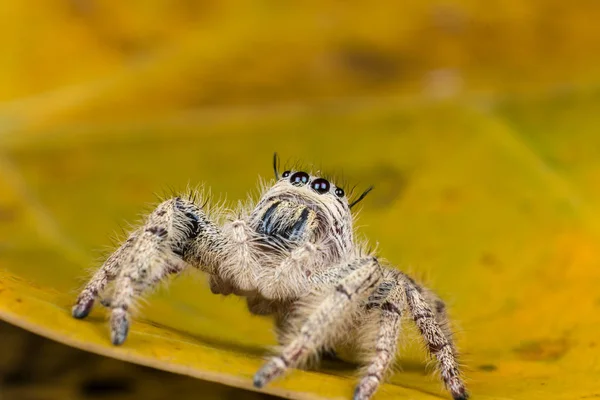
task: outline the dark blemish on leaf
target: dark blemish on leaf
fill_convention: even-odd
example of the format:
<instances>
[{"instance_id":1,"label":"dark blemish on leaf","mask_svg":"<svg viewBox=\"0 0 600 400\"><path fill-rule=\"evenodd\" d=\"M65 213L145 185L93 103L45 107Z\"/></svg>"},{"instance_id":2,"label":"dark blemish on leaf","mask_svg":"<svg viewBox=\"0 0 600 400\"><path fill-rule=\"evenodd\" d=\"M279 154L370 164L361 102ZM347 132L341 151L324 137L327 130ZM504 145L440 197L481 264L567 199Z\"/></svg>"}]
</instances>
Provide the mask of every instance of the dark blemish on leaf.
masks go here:
<instances>
[{"instance_id":1,"label":"dark blemish on leaf","mask_svg":"<svg viewBox=\"0 0 600 400\"><path fill-rule=\"evenodd\" d=\"M91 379L83 383L80 390L84 397L111 397L115 395L127 393L131 393L133 388L130 380L119 378L107 378L103 379Z\"/></svg>"},{"instance_id":2,"label":"dark blemish on leaf","mask_svg":"<svg viewBox=\"0 0 600 400\"><path fill-rule=\"evenodd\" d=\"M492 364L481 364L483 365L479 365L478 368L479 370L488 372L492 372L497 370L497 366Z\"/></svg>"},{"instance_id":3,"label":"dark blemish on leaf","mask_svg":"<svg viewBox=\"0 0 600 400\"><path fill-rule=\"evenodd\" d=\"M11 222L15 220L17 215L17 211L16 207L0 207L0 221L5 222Z\"/></svg>"},{"instance_id":4,"label":"dark blemish on leaf","mask_svg":"<svg viewBox=\"0 0 600 400\"><path fill-rule=\"evenodd\" d=\"M14 300L18 303L22 303L22 299L21 298L17 298Z\"/></svg>"},{"instance_id":5,"label":"dark blemish on leaf","mask_svg":"<svg viewBox=\"0 0 600 400\"><path fill-rule=\"evenodd\" d=\"M481 256L479 260L479 262L482 266L487 268L491 270L497 271L500 270L501 266L500 262L498 260L494 254L489 252L484 252Z\"/></svg>"},{"instance_id":6,"label":"dark blemish on leaf","mask_svg":"<svg viewBox=\"0 0 600 400\"><path fill-rule=\"evenodd\" d=\"M531 201L527 200L522 200L518 206L518 209L520 213L527 215L531 214L535 208L534 204Z\"/></svg>"},{"instance_id":7,"label":"dark blemish on leaf","mask_svg":"<svg viewBox=\"0 0 600 400\"><path fill-rule=\"evenodd\" d=\"M361 182L370 183L374 183L375 187L372 193L368 199L368 203L377 208L386 208L398 200L406 190L408 183L408 174L388 164L384 164L376 167L368 173L367 177L360 177Z\"/></svg>"},{"instance_id":8,"label":"dark blemish on leaf","mask_svg":"<svg viewBox=\"0 0 600 400\"><path fill-rule=\"evenodd\" d=\"M568 352L570 345L566 339L562 338L563 339L551 339L536 341L525 342L518 346L514 350L521 359L529 361L555 361L560 359Z\"/></svg>"},{"instance_id":9,"label":"dark blemish on leaf","mask_svg":"<svg viewBox=\"0 0 600 400\"><path fill-rule=\"evenodd\" d=\"M445 187L441 192L442 201L447 205L452 206L458 204L462 201L462 195L461 190L455 187Z\"/></svg>"},{"instance_id":10,"label":"dark blemish on leaf","mask_svg":"<svg viewBox=\"0 0 600 400\"><path fill-rule=\"evenodd\" d=\"M400 72L400 63L393 52L386 52L376 48L370 44L359 44L353 43L342 48L337 55L338 61L340 66L356 76L358 79L366 81L372 84L383 83L387 82L395 78Z\"/></svg>"},{"instance_id":11,"label":"dark blemish on leaf","mask_svg":"<svg viewBox=\"0 0 600 400\"><path fill-rule=\"evenodd\" d=\"M458 34L464 32L465 26L466 28L467 17L461 9L457 7L449 5L437 5L431 8L431 18L432 26L437 29L446 34Z\"/></svg>"},{"instance_id":12,"label":"dark blemish on leaf","mask_svg":"<svg viewBox=\"0 0 600 400\"><path fill-rule=\"evenodd\" d=\"M490 253L483 253L480 259L480 263L486 266L492 266L496 265L497 261L494 255Z\"/></svg>"}]
</instances>

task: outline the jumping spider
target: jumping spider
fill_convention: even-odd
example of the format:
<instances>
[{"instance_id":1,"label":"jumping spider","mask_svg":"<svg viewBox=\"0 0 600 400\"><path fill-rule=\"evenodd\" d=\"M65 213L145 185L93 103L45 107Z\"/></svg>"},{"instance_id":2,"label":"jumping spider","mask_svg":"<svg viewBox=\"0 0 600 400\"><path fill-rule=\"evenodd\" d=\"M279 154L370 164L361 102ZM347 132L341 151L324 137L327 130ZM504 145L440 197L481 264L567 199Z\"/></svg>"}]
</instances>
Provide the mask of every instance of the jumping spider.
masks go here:
<instances>
[{"instance_id":1,"label":"jumping spider","mask_svg":"<svg viewBox=\"0 0 600 400\"><path fill-rule=\"evenodd\" d=\"M96 299L113 280L110 298L103 296L102 303L111 309L110 322L111 338L113 345L121 345L126 339L129 326L128 310L136 298L169 276L191 266L209 274L211 292L215 294L244 296L251 314L274 315L281 352L264 364L254 377L254 385L259 388L285 373L287 369L304 365L308 360L342 344L353 343L365 364L364 374L354 392L354 400L367 400L374 394L395 359L402 315L407 314L413 319L437 364L442 380L454 399L467 399L468 395L460 375L456 352L443 303L432 291L419 285L403 272L385 265L356 241L351 210L370 190L351 202L343 190L323 178L301 171L286 171L278 175L278 157L274 156L275 183L264 189L257 205L239 208L223 225L212 220L208 206L190 196L173 198L163 202L150 214L142 227L134 231L94 275L78 297L72 313L75 318L84 318L89 314Z\"/></svg>"}]
</instances>

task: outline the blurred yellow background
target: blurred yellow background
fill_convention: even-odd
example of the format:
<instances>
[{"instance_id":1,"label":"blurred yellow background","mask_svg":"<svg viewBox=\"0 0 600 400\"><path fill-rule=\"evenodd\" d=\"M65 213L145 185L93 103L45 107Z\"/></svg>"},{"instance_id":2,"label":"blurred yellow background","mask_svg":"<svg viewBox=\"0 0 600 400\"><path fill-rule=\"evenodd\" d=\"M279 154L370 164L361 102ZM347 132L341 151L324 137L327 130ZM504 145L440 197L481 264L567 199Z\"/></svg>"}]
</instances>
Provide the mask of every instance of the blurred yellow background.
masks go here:
<instances>
[{"instance_id":1,"label":"blurred yellow background","mask_svg":"<svg viewBox=\"0 0 600 400\"><path fill-rule=\"evenodd\" d=\"M251 377L273 340L269 319L250 317L239 299L211 296L204 279L185 275L154 295L132 327L131 339L121 348L110 348L103 310L95 310L90 321L73 321L67 312L89 270L98 266L113 234L157 201L156 195L203 182L233 205L255 189L258 175L271 179L270 159L277 150L285 162L302 161L335 173L346 182L377 188L364 202L358 225L383 256L427 282L449 302L474 399L571 399L598 396L600 309L600 217L600 4L596 1L424 1L376 2L176 1L26 0L0 2L0 318L81 349L243 388L250 388ZM297 372L265 389L270 394L291 398L351 398L354 366L333 363L319 371ZM413 338L401 349L401 367L375 399L399 397L419 399L448 397L426 364L423 348ZM192 384L170 379L174 386ZM218 397L219 387L206 384Z\"/></svg>"},{"instance_id":2,"label":"blurred yellow background","mask_svg":"<svg viewBox=\"0 0 600 400\"><path fill-rule=\"evenodd\" d=\"M156 1L48 0L43 2L5 1L0 7L2 27L1 48L0 100L3 104L2 120L9 123L41 125L54 121L78 122L144 119L213 106L250 106L345 98L412 95L428 97L479 94L490 96L549 90L566 90L597 83L600 58L600 34L593 21L600 19L600 6L593 0L572 3L556 0L530 1L416 1L358 2L196 1L192 0Z\"/></svg>"}]
</instances>

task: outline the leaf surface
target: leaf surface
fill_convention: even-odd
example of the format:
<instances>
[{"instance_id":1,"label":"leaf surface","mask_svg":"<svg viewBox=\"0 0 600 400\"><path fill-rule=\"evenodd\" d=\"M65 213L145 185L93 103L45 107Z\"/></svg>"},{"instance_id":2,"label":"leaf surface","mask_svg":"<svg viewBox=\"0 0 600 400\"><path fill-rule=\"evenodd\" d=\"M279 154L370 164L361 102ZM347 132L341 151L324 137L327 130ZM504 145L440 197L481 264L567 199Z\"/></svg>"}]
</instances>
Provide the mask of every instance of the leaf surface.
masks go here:
<instances>
[{"instance_id":1,"label":"leaf surface","mask_svg":"<svg viewBox=\"0 0 600 400\"><path fill-rule=\"evenodd\" d=\"M251 2L203 2L202 11L173 7L167 2L49 2L8 2L1 4L0 107L0 318L63 343L109 356L250 390L252 376L275 341L269 319L250 316L239 298L211 296L204 276L189 272L153 294L138 312L125 346L111 347L103 309L95 309L85 322L70 318L70 307L85 280L113 247L109 238L158 202L155 193L171 193L202 182L231 206L255 189L259 176L271 177L270 159L274 150L290 163L300 160L338 175L341 183L377 186L365 201L359 219L360 230L386 259L428 284L449 302L470 390L477 399L569 399L598 397L600 308L600 217L600 93L597 81L599 31L586 29L600 10L595 3L576 8L556 1L495 4L466 1L450 6L420 2L392 2L384 7L350 5L343 14L330 4L316 14L312 7L273 8ZM447 398L408 322L400 350L400 368L375 396L377 400ZM269 394L298 399L350 398L356 380L355 365L327 362L319 370L295 371L264 389Z\"/></svg>"}]
</instances>

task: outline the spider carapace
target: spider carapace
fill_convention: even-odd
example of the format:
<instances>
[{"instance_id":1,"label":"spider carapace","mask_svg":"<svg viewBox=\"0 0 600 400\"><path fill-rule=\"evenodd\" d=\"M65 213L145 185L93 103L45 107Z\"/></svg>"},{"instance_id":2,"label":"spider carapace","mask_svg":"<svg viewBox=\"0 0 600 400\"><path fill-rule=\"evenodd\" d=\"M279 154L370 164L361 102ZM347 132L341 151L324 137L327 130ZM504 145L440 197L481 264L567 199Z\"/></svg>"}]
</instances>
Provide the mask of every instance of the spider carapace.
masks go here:
<instances>
[{"instance_id":1,"label":"spider carapace","mask_svg":"<svg viewBox=\"0 0 600 400\"><path fill-rule=\"evenodd\" d=\"M382 262L355 238L352 209L370 189L351 202L342 188L321 177L303 171L291 170L278 174L278 158L274 156L275 181L265 186L258 201L243 205L232 211L210 204L198 193L168 199L157 206L140 228L132 232L128 238L106 261L81 292L73 308L74 318L86 318L97 298L110 309L111 342L119 346L125 341L129 329L130 309L136 299L170 276L190 267L208 273L211 292L224 295L234 294L245 298L250 313L274 316L277 336L282 350L266 362L254 376L254 386L262 387L291 368L300 367L324 352L350 343L364 367L363 374L354 392L354 400L365 400L372 397L394 362L403 316L413 320L437 364L442 380L454 399L464 399L468 397L461 375L444 304L432 291L418 284L406 274Z\"/></svg>"}]
</instances>

